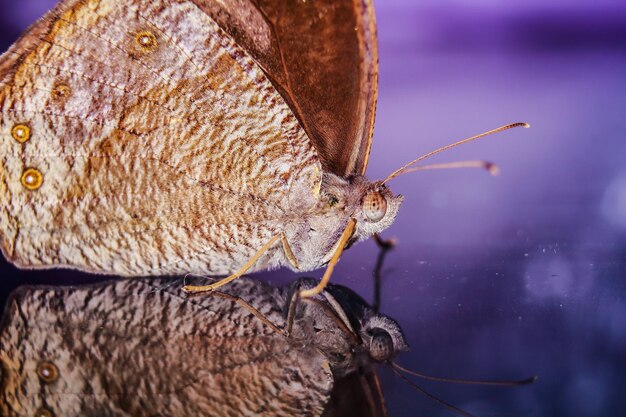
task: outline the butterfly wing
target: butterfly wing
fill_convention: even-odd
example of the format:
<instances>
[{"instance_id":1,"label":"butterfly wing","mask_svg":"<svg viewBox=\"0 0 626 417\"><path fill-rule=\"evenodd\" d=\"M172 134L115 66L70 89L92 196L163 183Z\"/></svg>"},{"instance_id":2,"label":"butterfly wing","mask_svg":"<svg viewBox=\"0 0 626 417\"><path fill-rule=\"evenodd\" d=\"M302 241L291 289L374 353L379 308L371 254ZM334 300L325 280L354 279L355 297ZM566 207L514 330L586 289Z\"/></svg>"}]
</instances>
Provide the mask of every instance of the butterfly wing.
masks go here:
<instances>
[{"instance_id":1,"label":"butterfly wing","mask_svg":"<svg viewBox=\"0 0 626 417\"><path fill-rule=\"evenodd\" d=\"M365 369L350 374L336 381L331 394L331 398L324 412L323 417L340 417L353 415L363 417L387 417L386 408L384 398L378 377L374 369Z\"/></svg>"},{"instance_id":2,"label":"butterfly wing","mask_svg":"<svg viewBox=\"0 0 626 417\"><path fill-rule=\"evenodd\" d=\"M320 181L321 168L316 152L291 110L254 60L222 30L208 14L191 1L66 0L28 31L25 37L0 58L0 188L1 247L6 257L21 267L71 266L82 270L130 276L187 273L227 274L235 271L275 234L294 209L313 204Z\"/></svg>"},{"instance_id":3,"label":"butterfly wing","mask_svg":"<svg viewBox=\"0 0 626 417\"><path fill-rule=\"evenodd\" d=\"M333 381L327 360L311 346L294 346L283 334L278 334L234 301L213 297L185 298L178 295L179 281L137 279L75 288L22 289L10 301L0 333L0 361L2 376L0 387L0 414L7 417L41 415L34 412L43 405L57 416L201 416L252 415L265 416L292 415L313 416L320 415L329 397ZM282 319L277 301L280 297L275 290L259 283L243 279L228 290L234 294L255 299L263 313L280 324ZM48 377L41 372L43 365L48 367Z\"/></svg>"},{"instance_id":4,"label":"butterfly wing","mask_svg":"<svg viewBox=\"0 0 626 417\"><path fill-rule=\"evenodd\" d=\"M257 60L291 106L319 153L325 169L340 176L365 173L373 131L377 92L378 58L374 9L371 0L323 0L309 1L271 0L223 0L218 2L195 0L202 7Z\"/></svg>"}]
</instances>

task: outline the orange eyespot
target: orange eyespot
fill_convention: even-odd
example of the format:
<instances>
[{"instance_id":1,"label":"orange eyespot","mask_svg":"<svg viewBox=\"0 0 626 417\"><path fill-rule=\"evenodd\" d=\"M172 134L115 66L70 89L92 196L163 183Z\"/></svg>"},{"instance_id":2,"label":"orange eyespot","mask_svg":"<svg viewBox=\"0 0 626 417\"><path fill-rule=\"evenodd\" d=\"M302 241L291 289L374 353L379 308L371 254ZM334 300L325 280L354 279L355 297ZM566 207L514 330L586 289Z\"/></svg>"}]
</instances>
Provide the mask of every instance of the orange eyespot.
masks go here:
<instances>
[{"instance_id":1,"label":"orange eyespot","mask_svg":"<svg viewBox=\"0 0 626 417\"><path fill-rule=\"evenodd\" d=\"M35 190L42 186L43 180L43 176L41 172L33 168L28 168L23 174L21 180L23 186L29 190Z\"/></svg>"},{"instance_id":2,"label":"orange eyespot","mask_svg":"<svg viewBox=\"0 0 626 417\"><path fill-rule=\"evenodd\" d=\"M381 220L385 215L387 210L387 202L384 196L380 192L376 191L372 191L367 193L363 199L363 210L366 217L369 221L373 222L377 222Z\"/></svg>"},{"instance_id":3,"label":"orange eyespot","mask_svg":"<svg viewBox=\"0 0 626 417\"><path fill-rule=\"evenodd\" d=\"M158 44L156 36L152 33L148 31L142 31L137 33L135 37L136 42L144 51L148 52L152 52L157 48Z\"/></svg>"},{"instance_id":4,"label":"orange eyespot","mask_svg":"<svg viewBox=\"0 0 626 417\"><path fill-rule=\"evenodd\" d=\"M27 125L21 124L17 124L19 125L14 126L12 130L12 135L15 140L21 143L23 143L27 142L30 138L30 129Z\"/></svg>"},{"instance_id":5,"label":"orange eyespot","mask_svg":"<svg viewBox=\"0 0 626 417\"><path fill-rule=\"evenodd\" d=\"M68 85L64 84L57 84L53 89L51 93L53 99L58 100L63 100L69 98L71 95L71 89Z\"/></svg>"},{"instance_id":6,"label":"orange eyespot","mask_svg":"<svg viewBox=\"0 0 626 417\"><path fill-rule=\"evenodd\" d=\"M47 384L55 382L59 377L59 371L57 367L53 363L45 361L45 362L40 363L37 369L37 374L42 381Z\"/></svg>"}]
</instances>

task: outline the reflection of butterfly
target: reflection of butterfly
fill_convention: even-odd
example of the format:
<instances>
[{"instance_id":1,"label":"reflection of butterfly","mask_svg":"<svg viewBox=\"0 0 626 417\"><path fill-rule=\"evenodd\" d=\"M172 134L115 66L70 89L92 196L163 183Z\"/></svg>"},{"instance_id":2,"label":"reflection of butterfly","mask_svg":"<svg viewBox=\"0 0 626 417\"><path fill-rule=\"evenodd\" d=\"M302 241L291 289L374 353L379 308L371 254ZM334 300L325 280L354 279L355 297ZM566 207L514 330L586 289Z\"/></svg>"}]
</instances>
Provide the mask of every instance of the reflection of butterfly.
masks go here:
<instances>
[{"instance_id":1,"label":"reflection of butterfly","mask_svg":"<svg viewBox=\"0 0 626 417\"><path fill-rule=\"evenodd\" d=\"M298 270L311 270L335 262L345 245L383 230L392 223L401 202L380 182L369 183L363 176L371 143L376 98L377 62L374 13L370 1L328 0L310 2L171 0L65 0L28 31L0 60L0 187L0 245L6 257L19 266L35 268L61 266L93 272L130 276L186 273L229 274L283 265Z\"/></svg>"},{"instance_id":2,"label":"reflection of butterfly","mask_svg":"<svg viewBox=\"0 0 626 417\"><path fill-rule=\"evenodd\" d=\"M228 287L228 293L215 293L211 296L187 298L179 294L177 281L139 279L79 287L21 288L8 303L0 335L0 362L1 366L0 413L4 416L121 416L270 415L385 416L383 400L373 367L376 362L389 360L407 347L400 329L394 321L373 311L360 297L345 287L330 286L318 297L300 301L295 310L290 308L295 291L314 284L309 279L298 280L286 288L273 287L244 278ZM284 334L290 321L286 317L294 317L289 335Z\"/></svg>"}]
</instances>

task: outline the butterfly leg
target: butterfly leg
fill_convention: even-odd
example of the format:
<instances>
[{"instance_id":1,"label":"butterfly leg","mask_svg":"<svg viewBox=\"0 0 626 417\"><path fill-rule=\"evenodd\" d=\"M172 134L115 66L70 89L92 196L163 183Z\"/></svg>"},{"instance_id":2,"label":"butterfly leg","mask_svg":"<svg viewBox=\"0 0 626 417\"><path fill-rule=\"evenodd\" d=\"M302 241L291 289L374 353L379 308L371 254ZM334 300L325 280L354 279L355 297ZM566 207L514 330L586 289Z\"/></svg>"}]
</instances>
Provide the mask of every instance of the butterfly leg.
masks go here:
<instances>
[{"instance_id":1,"label":"butterfly leg","mask_svg":"<svg viewBox=\"0 0 626 417\"><path fill-rule=\"evenodd\" d=\"M294 269L298 270L299 268L297 260L294 254L284 233L282 233L281 236L281 241L285 255L288 260L293 267Z\"/></svg>"},{"instance_id":2,"label":"butterfly leg","mask_svg":"<svg viewBox=\"0 0 626 417\"><path fill-rule=\"evenodd\" d=\"M214 290L240 277L253 267L256 262L280 239L284 239L284 234L281 233L275 236L269 241L251 258L250 258L246 264L233 274L213 284L201 286L196 286L186 285L183 287L183 291L188 294L200 293L203 292L209 292Z\"/></svg>"},{"instance_id":3,"label":"butterfly leg","mask_svg":"<svg viewBox=\"0 0 626 417\"><path fill-rule=\"evenodd\" d=\"M243 308L247 310L258 319L277 333L282 335L287 336L284 330L281 329L273 323L262 313L245 300L239 297L219 291L213 291L210 295L233 301L234 302Z\"/></svg>"},{"instance_id":4,"label":"butterfly leg","mask_svg":"<svg viewBox=\"0 0 626 417\"><path fill-rule=\"evenodd\" d=\"M325 288L329 281L335 266L337 264L344 249L352 235L356 226L356 220L350 218L350 220L339 240L333 255L320 282L314 287L300 292L300 298L307 298L312 297L320 293Z\"/></svg>"},{"instance_id":5,"label":"butterfly leg","mask_svg":"<svg viewBox=\"0 0 626 417\"><path fill-rule=\"evenodd\" d=\"M286 323L286 330L285 332L287 336L290 336L293 328L293 325L296 313L297 306L301 299L299 291L295 291L292 296L290 301L288 311Z\"/></svg>"}]
</instances>

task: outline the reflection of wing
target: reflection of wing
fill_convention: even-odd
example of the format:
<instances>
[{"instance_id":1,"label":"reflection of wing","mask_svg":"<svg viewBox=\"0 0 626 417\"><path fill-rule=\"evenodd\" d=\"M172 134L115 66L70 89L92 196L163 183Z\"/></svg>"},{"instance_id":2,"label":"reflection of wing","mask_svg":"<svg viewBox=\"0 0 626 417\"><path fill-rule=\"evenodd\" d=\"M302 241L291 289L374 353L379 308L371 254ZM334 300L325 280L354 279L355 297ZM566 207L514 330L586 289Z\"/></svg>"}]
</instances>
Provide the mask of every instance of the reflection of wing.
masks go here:
<instances>
[{"instance_id":1,"label":"reflection of wing","mask_svg":"<svg viewBox=\"0 0 626 417\"><path fill-rule=\"evenodd\" d=\"M257 60L282 93L302 123L318 151L326 169L340 176L365 173L372 136L376 102L378 61L374 10L370 0L325 0L305 1L277 0L223 0L219 1L195 0L202 7Z\"/></svg>"},{"instance_id":2,"label":"reflection of wing","mask_svg":"<svg viewBox=\"0 0 626 417\"><path fill-rule=\"evenodd\" d=\"M343 417L348 416L371 417L386 417L387 414L383 395L377 375L373 369L365 369L348 375L336 381L331 394L331 398L324 412L323 417Z\"/></svg>"},{"instance_id":3,"label":"reflection of wing","mask_svg":"<svg viewBox=\"0 0 626 417\"><path fill-rule=\"evenodd\" d=\"M129 275L195 272L226 275L241 266L258 248L277 233L291 207L290 190L317 188L321 169L315 150L286 103L254 60L223 31L208 14L191 1L67 0L34 26L21 41L0 59L0 189L0 244L7 258L21 266L72 266L83 270Z\"/></svg>"},{"instance_id":4,"label":"reflection of wing","mask_svg":"<svg viewBox=\"0 0 626 417\"><path fill-rule=\"evenodd\" d=\"M0 393L0 414L7 417L36 415L35 411L43 405L58 416L199 416L256 415L263 416L320 415L332 386L332 375L327 361L314 347L291 343L234 302L215 297L183 299L176 292L181 282L172 282L170 290L164 280L127 280L121 282L77 288L22 289L10 302L0 334L0 359L2 378ZM243 279L231 287L234 293L255 301L263 313L278 324L283 324L279 306L282 299L276 290L259 283ZM48 366L48 375L56 373L56 378L41 378L42 366Z\"/></svg>"}]
</instances>

